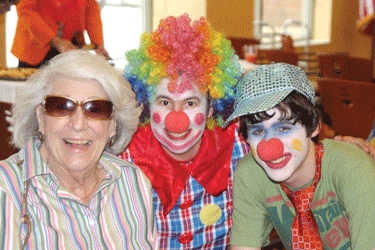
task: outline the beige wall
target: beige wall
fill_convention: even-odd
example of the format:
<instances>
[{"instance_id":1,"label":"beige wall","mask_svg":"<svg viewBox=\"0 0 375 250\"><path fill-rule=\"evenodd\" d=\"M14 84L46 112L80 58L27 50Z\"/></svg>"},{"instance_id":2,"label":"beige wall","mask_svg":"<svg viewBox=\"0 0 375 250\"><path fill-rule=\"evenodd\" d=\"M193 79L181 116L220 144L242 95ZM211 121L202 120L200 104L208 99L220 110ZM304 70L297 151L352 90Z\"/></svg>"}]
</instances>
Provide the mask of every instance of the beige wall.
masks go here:
<instances>
[{"instance_id":1,"label":"beige wall","mask_svg":"<svg viewBox=\"0 0 375 250\"><path fill-rule=\"evenodd\" d=\"M183 14L187 12L192 20L196 20L202 16L206 16L206 1L202 0L153 0L153 30L155 30L159 24L159 20L171 15L178 16Z\"/></svg>"},{"instance_id":2,"label":"beige wall","mask_svg":"<svg viewBox=\"0 0 375 250\"><path fill-rule=\"evenodd\" d=\"M358 57L371 58L371 38L357 32L355 25L358 18L358 12L359 0L332 0L332 13L331 22L332 28L331 41L328 45L310 46L310 51L317 52L348 52L350 55ZM228 35L242 37L252 37L253 29L253 1L249 0L237 0L235 5L231 0L207 0L207 19L210 21L214 28ZM326 15L318 19L323 25L327 23Z\"/></svg>"},{"instance_id":3,"label":"beige wall","mask_svg":"<svg viewBox=\"0 0 375 250\"><path fill-rule=\"evenodd\" d=\"M359 7L359 1L355 0L333 0L332 17L332 29L331 42L329 45L321 46L316 46L313 51L342 52L349 52L350 55L353 56L365 58L371 58L371 46L372 40L370 36L363 35L357 31L356 27L356 23L358 19Z\"/></svg>"},{"instance_id":4,"label":"beige wall","mask_svg":"<svg viewBox=\"0 0 375 250\"><path fill-rule=\"evenodd\" d=\"M229 36L242 37L252 37L253 27L253 0L239 0L235 1L231 0L207 0L207 18L215 29Z\"/></svg>"}]
</instances>

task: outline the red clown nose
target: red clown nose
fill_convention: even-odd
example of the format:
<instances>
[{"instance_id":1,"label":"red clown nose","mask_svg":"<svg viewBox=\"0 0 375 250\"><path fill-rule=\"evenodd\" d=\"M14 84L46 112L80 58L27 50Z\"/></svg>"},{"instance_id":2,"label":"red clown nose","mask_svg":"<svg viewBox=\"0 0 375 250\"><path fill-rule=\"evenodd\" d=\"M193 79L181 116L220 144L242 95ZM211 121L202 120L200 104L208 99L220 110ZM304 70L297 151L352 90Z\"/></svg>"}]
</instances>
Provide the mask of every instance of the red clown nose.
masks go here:
<instances>
[{"instance_id":1,"label":"red clown nose","mask_svg":"<svg viewBox=\"0 0 375 250\"><path fill-rule=\"evenodd\" d=\"M190 124L190 122L189 118L186 113L185 113L181 111L177 112L173 110L169 113L168 114L165 119L165 124L166 128L169 132L176 133L181 133L185 131L189 128Z\"/></svg>"},{"instance_id":2,"label":"red clown nose","mask_svg":"<svg viewBox=\"0 0 375 250\"><path fill-rule=\"evenodd\" d=\"M262 161L270 161L275 160L279 158L283 155L284 150L284 146L283 144L279 139L275 138L271 138L269 141L263 140L258 144L257 149L257 153L259 157Z\"/></svg>"}]
</instances>

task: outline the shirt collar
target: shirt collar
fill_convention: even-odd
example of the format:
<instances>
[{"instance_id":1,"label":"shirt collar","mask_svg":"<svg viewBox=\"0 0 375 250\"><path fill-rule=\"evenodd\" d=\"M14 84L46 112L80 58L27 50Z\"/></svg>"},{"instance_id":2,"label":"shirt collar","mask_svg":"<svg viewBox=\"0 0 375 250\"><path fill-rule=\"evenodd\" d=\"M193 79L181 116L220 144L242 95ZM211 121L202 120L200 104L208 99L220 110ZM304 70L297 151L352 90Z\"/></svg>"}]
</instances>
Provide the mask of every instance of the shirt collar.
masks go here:
<instances>
[{"instance_id":1,"label":"shirt collar","mask_svg":"<svg viewBox=\"0 0 375 250\"><path fill-rule=\"evenodd\" d=\"M41 145L41 142L39 138L33 135L26 144L24 148L20 150L19 154L19 158L17 164L24 170L22 176L22 182L39 175L51 174L51 172L47 165L43 160L39 152L39 149ZM133 164L121 159L115 155L108 152L104 151L99 161L100 164L105 168L108 173L116 179L120 177L122 172L121 167L134 167Z\"/></svg>"}]
</instances>

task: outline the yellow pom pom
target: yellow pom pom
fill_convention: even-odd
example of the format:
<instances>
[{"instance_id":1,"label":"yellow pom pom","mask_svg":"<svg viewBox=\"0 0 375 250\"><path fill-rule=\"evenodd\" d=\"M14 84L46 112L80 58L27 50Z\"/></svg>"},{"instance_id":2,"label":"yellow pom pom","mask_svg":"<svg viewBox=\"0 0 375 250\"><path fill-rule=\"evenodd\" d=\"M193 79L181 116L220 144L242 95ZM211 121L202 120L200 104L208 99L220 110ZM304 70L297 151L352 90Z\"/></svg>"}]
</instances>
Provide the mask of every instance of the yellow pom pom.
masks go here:
<instances>
[{"instance_id":1,"label":"yellow pom pom","mask_svg":"<svg viewBox=\"0 0 375 250\"><path fill-rule=\"evenodd\" d=\"M213 204L210 204L203 207L200 212L200 219L203 224L207 226L215 224L221 217L222 216L222 212L221 208L217 205Z\"/></svg>"}]
</instances>

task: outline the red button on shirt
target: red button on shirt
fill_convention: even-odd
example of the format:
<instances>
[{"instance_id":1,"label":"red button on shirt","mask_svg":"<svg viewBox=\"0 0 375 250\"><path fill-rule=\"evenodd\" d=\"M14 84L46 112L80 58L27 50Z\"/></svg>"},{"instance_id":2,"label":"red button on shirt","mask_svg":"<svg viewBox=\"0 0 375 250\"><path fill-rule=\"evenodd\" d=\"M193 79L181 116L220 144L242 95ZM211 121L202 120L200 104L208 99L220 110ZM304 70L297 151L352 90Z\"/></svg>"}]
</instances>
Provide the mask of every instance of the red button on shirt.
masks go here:
<instances>
[{"instance_id":1,"label":"red button on shirt","mask_svg":"<svg viewBox=\"0 0 375 250\"><path fill-rule=\"evenodd\" d=\"M186 201L179 206L180 209L186 209L192 206L194 202L195 201L189 200Z\"/></svg>"},{"instance_id":2,"label":"red button on shirt","mask_svg":"<svg viewBox=\"0 0 375 250\"><path fill-rule=\"evenodd\" d=\"M182 234L178 239L180 243L185 244L191 242L193 239L193 237L191 233L184 233L186 234Z\"/></svg>"}]
</instances>

